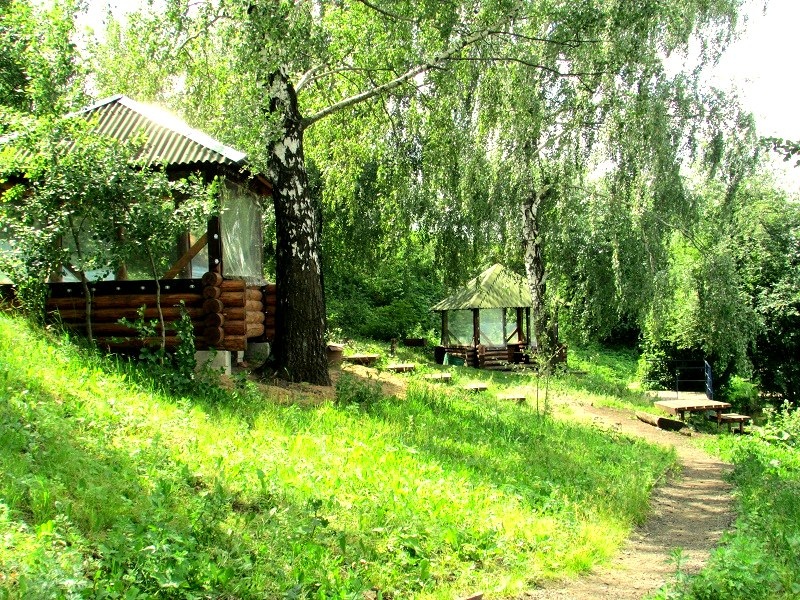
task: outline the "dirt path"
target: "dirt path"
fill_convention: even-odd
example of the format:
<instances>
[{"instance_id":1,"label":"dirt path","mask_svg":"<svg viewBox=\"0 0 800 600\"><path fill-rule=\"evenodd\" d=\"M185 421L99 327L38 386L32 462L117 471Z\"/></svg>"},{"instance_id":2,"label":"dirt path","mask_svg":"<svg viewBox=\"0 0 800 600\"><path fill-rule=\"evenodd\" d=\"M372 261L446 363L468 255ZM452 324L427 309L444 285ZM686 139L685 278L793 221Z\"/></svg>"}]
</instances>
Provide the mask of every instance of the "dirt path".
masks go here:
<instances>
[{"instance_id":1,"label":"dirt path","mask_svg":"<svg viewBox=\"0 0 800 600\"><path fill-rule=\"evenodd\" d=\"M566 409L568 418L593 421L600 426L613 428L621 432L642 437L651 442L675 447L682 467L682 473L670 478L654 491L651 503L652 513L645 523L635 531L612 562L581 578L553 583L525 594L519 600L612 599L637 600L656 590L674 574L676 568L669 559L675 550L682 549L685 560L684 569L691 573L699 571L725 530L729 528L734 518L731 488L722 478L731 469L730 465L711 457L693 445L691 439L676 433L663 431L637 420L632 413L571 403Z\"/></svg>"}]
</instances>

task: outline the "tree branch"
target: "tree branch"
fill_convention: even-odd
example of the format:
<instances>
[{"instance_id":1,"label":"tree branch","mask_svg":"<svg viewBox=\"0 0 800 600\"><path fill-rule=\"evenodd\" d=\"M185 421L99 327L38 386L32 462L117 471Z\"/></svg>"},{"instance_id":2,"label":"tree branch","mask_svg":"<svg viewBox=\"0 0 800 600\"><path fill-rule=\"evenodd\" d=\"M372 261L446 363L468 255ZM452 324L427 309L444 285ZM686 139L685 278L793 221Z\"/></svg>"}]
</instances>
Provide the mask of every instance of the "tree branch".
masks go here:
<instances>
[{"instance_id":1,"label":"tree branch","mask_svg":"<svg viewBox=\"0 0 800 600\"><path fill-rule=\"evenodd\" d=\"M311 68L304 73L303 73L295 87L295 91L299 94L302 89L307 86L310 82L314 80L317 72L322 69L326 65L320 64L316 66Z\"/></svg>"},{"instance_id":2,"label":"tree branch","mask_svg":"<svg viewBox=\"0 0 800 600\"><path fill-rule=\"evenodd\" d=\"M417 20L407 17L402 16L382 8L375 5L371 2L367 0L355 0L358 2L369 8L378 12L391 19L417 24Z\"/></svg>"},{"instance_id":3,"label":"tree branch","mask_svg":"<svg viewBox=\"0 0 800 600\"><path fill-rule=\"evenodd\" d=\"M437 66L452 59L460 52L466 48L490 36L490 30L484 29L464 38L454 47L435 56L429 61L414 67L397 77L383 84L344 99L303 119L303 128L308 127L326 116L395 89L420 74L424 73Z\"/></svg>"},{"instance_id":4,"label":"tree branch","mask_svg":"<svg viewBox=\"0 0 800 600\"><path fill-rule=\"evenodd\" d=\"M518 63L532 68L546 71L561 77L569 77L578 78L596 76L606 74L602 71L592 72L578 72L574 73L566 72L562 72L555 68L549 66L531 62L524 59L512 57L455 57L448 59L454 61L473 61L478 62L482 61L493 62L509 62Z\"/></svg>"},{"instance_id":5,"label":"tree branch","mask_svg":"<svg viewBox=\"0 0 800 600\"><path fill-rule=\"evenodd\" d=\"M529 41L564 46L571 48L577 48L584 44L596 44L601 43L601 40L589 39L577 39L573 41L561 41L545 38L536 37L505 30L492 30L488 33L495 35L507 35L512 37Z\"/></svg>"},{"instance_id":6,"label":"tree branch","mask_svg":"<svg viewBox=\"0 0 800 600\"><path fill-rule=\"evenodd\" d=\"M317 75L316 73L323 66L321 65L306 72L295 87L295 89L298 94L301 90L318 81L326 77L342 73L354 73L363 72L370 73L380 71L393 71L390 69L368 69L353 67L341 67L323 72Z\"/></svg>"}]
</instances>

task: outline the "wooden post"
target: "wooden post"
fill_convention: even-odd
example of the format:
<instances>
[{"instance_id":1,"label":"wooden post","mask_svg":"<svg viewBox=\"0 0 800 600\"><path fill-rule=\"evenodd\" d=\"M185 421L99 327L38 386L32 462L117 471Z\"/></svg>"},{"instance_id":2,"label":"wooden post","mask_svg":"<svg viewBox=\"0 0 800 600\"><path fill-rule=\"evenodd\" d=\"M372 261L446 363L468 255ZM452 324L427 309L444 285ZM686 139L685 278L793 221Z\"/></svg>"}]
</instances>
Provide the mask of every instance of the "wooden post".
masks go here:
<instances>
[{"instance_id":1,"label":"wooden post","mask_svg":"<svg viewBox=\"0 0 800 600\"><path fill-rule=\"evenodd\" d=\"M533 341L533 337L531 334L531 311L530 307L525 307L526 337L528 346L531 347Z\"/></svg>"},{"instance_id":2,"label":"wooden post","mask_svg":"<svg viewBox=\"0 0 800 600\"><path fill-rule=\"evenodd\" d=\"M476 308L473 311L473 345L476 349L480 344L481 339L480 322L480 309Z\"/></svg>"},{"instance_id":3,"label":"wooden post","mask_svg":"<svg viewBox=\"0 0 800 600\"><path fill-rule=\"evenodd\" d=\"M449 332L448 311L444 309L441 313L441 340L442 346L446 347L449 346Z\"/></svg>"},{"instance_id":4,"label":"wooden post","mask_svg":"<svg viewBox=\"0 0 800 600\"><path fill-rule=\"evenodd\" d=\"M208 223L207 235L208 241L208 257L209 263L208 268L209 272L213 272L224 276L223 261L223 254L221 234L220 220L218 216L212 216Z\"/></svg>"},{"instance_id":5,"label":"wooden post","mask_svg":"<svg viewBox=\"0 0 800 600\"><path fill-rule=\"evenodd\" d=\"M526 335L524 327L525 326L523 312L523 308L517 306L516 311L516 318L518 341L521 344L526 341Z\"/></svg>"}]
</instances>

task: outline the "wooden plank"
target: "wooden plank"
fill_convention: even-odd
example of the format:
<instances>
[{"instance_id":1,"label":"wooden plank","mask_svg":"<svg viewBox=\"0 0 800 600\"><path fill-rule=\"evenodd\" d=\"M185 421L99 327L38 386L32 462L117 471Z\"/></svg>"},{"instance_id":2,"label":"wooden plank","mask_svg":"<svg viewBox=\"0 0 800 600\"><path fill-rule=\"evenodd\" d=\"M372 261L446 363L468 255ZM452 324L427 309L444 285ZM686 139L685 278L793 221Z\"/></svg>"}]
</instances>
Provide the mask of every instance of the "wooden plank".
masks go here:
<instances>
[{"instance_id":1,"label":"wooden plank","mask_svg":"<svg viewBox=\"0 0 800 600\"><path fill-rule=\"evenodd\" d=\"M207 228L208 238L208 258L209 260L208 271L224 275L222 242L221 233L220 220L219 216L212 216L209 220Z\"/></svg>"},{"instance_id":2,"label":"wooden plank","mask_svg":"<svg viewBox=\"0 0 800 600\"><path fill-rule=\"evenodd\" d=\"M156 280L152 279L144 280L106 281L89 282L90 291L97 297L104 296L114 296L140 294L155 294L157 289ZM158 281L162 294L173 293L201 294L203 286L201 279L173 279ZM50 293L50 299L67 298L84 298L83 288L81 282L58 282L56 283L48 283L48 289Z\"/></svg>"}]
</instances>

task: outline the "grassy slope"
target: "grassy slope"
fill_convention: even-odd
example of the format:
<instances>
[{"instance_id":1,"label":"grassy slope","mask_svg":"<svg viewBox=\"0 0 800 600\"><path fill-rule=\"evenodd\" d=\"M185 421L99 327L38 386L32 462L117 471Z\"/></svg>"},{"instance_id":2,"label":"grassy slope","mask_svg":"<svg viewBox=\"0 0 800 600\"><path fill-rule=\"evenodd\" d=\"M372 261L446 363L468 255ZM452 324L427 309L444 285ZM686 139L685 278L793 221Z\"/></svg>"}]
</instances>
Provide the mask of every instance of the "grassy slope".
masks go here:
<instances>
[{"instance_id":1,"label":"grassy slope","mask_svg":"<svg viewBox=\"0 0 800 600\"><path fill-rule=\"evenodd\" d=\"M558 421L489 397L480 401L413 382L405 399L383 398L372 385L344 377L338 389L339 402L308 408L277 405L245 381L231 391L161 393L163 376L152 377L86 354L0 314L0 597L124 597L359 598L368 589L385 598L448 598L480 589L501 598L545 578L578 572L609 556L636 521L644 517L650 486L673 462L675 456L637 441ZM568 380L560 381L557 393L569 393Z\"/></svg>"}]
</instances>

